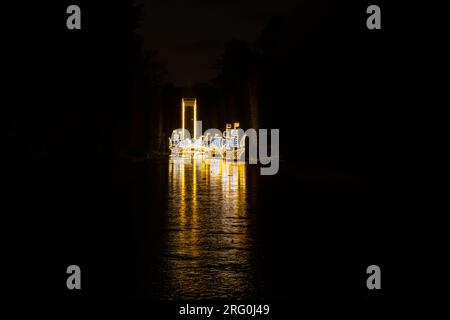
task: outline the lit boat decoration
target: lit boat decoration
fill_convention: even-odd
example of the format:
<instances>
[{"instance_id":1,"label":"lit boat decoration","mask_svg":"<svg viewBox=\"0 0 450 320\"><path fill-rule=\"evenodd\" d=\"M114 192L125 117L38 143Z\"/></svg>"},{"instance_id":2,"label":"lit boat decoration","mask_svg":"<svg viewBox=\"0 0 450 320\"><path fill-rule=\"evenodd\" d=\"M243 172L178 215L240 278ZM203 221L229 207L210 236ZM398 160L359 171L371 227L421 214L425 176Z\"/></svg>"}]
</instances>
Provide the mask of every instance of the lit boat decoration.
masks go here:
<instances>
[{"instance_id":1,"label":"lit boat decoration","mask_svg":"<svg viewBox=\"0 0 450 320\"><path fill-rule=\"evenodd\" d=\"M206 135L197 136L196 118L197 114L197 103L196 99L192 99L182 98L182 128L173 131L169 141L169 147L172 157L186 157L190 158L194 157L215 158L219 158L239 161L244 160L245 152L245 135L238 122L234 122L233 128L231 124L226 124L226 130L220 134L218 133L211 134L206 132ZM188 106L193 108L193 123L194 133L192 138L185 136L186 131L185 110Z\"/></svg>"}]
</instances>

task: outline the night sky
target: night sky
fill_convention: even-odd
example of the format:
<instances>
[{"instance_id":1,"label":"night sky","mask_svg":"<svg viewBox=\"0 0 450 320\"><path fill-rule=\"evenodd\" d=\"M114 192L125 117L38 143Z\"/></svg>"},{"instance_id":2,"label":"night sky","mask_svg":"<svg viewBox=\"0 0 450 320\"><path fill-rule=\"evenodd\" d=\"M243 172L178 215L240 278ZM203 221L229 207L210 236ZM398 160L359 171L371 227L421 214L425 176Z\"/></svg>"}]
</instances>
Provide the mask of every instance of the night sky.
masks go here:
<instances>
[{"instance_id":1,"label":"night sky","mask_svg":"<svg viewBox=\"0 0 450 320\"><path fill-rule=\"evenodd\" d=\"M208 81L216 75L215 65L223 51L223 44L232 39L244 40L251 44L255 41L271 17L278 15L287 15L300 2L293 0L222 0L218 1L198 0L185 1L179 0L137 0L143 4L143 16L141 20L141 32L144 42L144 50L150 51L157 50L157 59L165 64L167 68L167 79L178 85L185 85Z\"/></svg>"}]
</instances>

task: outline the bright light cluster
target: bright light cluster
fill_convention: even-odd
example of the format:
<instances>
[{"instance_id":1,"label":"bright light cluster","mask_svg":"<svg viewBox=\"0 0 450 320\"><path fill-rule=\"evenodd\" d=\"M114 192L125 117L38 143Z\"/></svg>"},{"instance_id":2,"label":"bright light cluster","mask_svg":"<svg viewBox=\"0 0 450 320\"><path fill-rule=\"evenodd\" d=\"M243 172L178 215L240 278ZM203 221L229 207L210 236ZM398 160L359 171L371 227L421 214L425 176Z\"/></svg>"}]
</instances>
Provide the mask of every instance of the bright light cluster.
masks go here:
<instances>
[{"instance_id":1,"label":"bright light cluster","mask_svg":"<svg viewBox=\"0 0 450 320\"><path fill-rule=\"evenodd\" d=\"M197 138L197 128L196 124L197 120L197 103L196 99L190 99L182 98L182 128L173 131L168 143L173 157L194 157L217 158L224 158L228 160L240 160L245 153L245 136L239 128L240 124L235 121L233 128L231 124L226 124L226 130L221 134L215 131L210 133L206 132ZM191 106L194 110L193 122L194 133L192 138L186 134L186 129L185 109Z\"/></svg>"}]
</instances>

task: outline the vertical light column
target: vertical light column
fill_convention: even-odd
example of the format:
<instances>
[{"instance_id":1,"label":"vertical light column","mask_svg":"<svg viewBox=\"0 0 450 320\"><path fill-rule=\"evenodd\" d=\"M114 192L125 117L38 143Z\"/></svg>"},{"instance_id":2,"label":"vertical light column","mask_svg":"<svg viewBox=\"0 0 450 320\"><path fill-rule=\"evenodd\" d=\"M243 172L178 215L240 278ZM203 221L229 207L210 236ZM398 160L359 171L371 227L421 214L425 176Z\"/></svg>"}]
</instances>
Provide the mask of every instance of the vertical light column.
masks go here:
<instances>
[{"instance_id":1,"label":"vertical light column","mask_svg":"<svg viewBox=\"0 0 450 320\"><path fill-rule=\"evenodd\" d=\"M194 139L198 138L197 137L197 127L196 123L197 119L197 101L195 98L194 103L194 117L193 121L194 131Z\"/></svg>"},{"instance_id":2,"label":"vertical light column","mask_svg":"<svg viewBox=\"0 0 450 320\"><path fill-rule=\"evenodd\" d=\"M184 98L182 98L182 139L184 140L185 124L185 107Z\"/></svg>"}]
</instances>

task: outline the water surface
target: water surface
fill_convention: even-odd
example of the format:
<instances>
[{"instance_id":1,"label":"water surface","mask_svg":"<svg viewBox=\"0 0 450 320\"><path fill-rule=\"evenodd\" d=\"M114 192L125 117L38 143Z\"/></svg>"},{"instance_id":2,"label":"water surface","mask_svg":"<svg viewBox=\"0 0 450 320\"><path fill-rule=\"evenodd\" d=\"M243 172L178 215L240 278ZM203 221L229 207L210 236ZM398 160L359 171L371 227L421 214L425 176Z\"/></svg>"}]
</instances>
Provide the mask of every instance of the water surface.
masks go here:
<instances>
[{"instance_id":1,"label":"water surface","mask_svg":"<svg viewBox=\"0 0 450 320\"><path fill-rule=\"evenodd\" d=\"M257 196L248 190L248 169L245 163L228 162L217 159L208 160L198 159L170 159L167 172L168 185L167 206L166 245L164 255L164 264L167 268L164 272L164 298L173 299L218 298L252 298L255 294L255 264L254 258L255 240L251 233L252 221L249 216L249 198Z\"/></svg>"}]
</instances>

